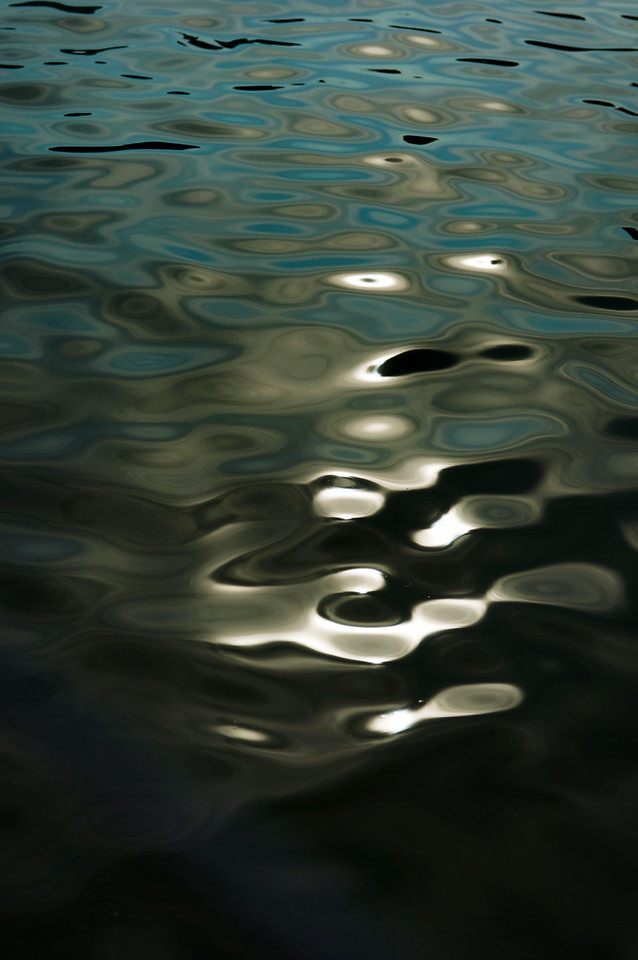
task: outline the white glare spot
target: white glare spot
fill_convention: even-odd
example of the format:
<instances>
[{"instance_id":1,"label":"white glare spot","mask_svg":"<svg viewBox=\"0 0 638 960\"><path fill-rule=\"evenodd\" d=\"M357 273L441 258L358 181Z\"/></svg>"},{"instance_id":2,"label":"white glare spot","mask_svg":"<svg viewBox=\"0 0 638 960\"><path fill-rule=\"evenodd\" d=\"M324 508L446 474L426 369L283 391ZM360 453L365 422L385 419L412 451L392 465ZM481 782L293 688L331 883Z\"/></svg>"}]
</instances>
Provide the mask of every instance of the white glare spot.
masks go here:
<instances>
[{"instance_id":1,"label":"white glare spot","mask_svg":"<svg viewBox=\"0 0 638 960\"><path fill-rule=\"evenodd\" d=\"M496 272L500 273L504 272L507 266L505 259L499 253L468 256L452 256L445 258L448 265L458 268L462 268L474 270Z\"/></svg>"},{"instance_id":2,"label":"white glare spot","mask_svg":"<svg viewBox=\"0 0 638 960\"><path fill-rule=\"evenodd\" d=\"M369 56L377 56L382 57L391 56L395 51L391 48L379 45L368 44L370 45L360 45L355 48L355 52Z\"/></svg>"},{"instance_id":3,"label":"white glare spot","mask_svg":"<svg viewBox=\"0 0 638 960\"><path fill-rule=\"evenodd\" d=\"M414 716L417 711L406 709L401 709L379 715L369 720L366 726L368 730L376 733L395 734L410 728L415 723Z\"/></svg>"},{"instance_id":4,"label":"white glare spot","mask_svg":"<svg viewBox=\"0 0 638 960\"><path fill-rule=\"evenodd\" d=\"M415 35L408 35L405 39L410 42L421 46L434 47L441 47L441 41L431 37L423 37Z\"/></svg>"},{"instance_id":5,"label":"white glare spot","mask_svg":"<svg viewBox=\"0 0 638 960\"><path fill-rule=\"evenodd\" d=\"M412 535L413 541L420 546L432 548L447 546L468 532L476 528L476 524L470 523L460 517L456 509L452 508L448 513L444 515L428 528L415 531Z\"/></svg>"},{"instance_id":6,"label":"white glare spot","mask_svg":"<svg viewBox=\"0 0 638 960\"><path fill-rule=\"evenodd\" d=\"M379 569L362 567L344 570L332 575L330 579L330 586L334 592L351 593L358 593L363 594L379 590L386 584L383 573Z\"/></svg>"},{"instance_id":7,"label":"white glare spot","mask_svg":"<svg viewBox=\"0 0 638 960\"><path fill-rule=\"evenodd\" d=\"M344 424L340 425L340 431L347 436L358 439L387 440L408 436L413 430L413 425L408 418L400 416L379 416L377 417L365 417L353 419Z\"/></svg>"},{"instance_id":8,"label":"white glare spot","mask_svg":"<svg viewBox=\"0 0 638 960\"><path fill-rule=\"evenodd\" d=\"M497 111L512 112L509 104L503 102L495 101L482 101L478 104L485 109Z\"/></svg>"},{"instance_id":9,"label":"white glare spot","mask_svg":"<svg viewBox=\"0 0 638 960\"><path fill-rule=\"evenodd\" d=\"M418 107L406 107L404 111L405 115L410 119L412 119L418 122L429 123L436 122L438 118L436 114L428 110Z\"/></svg>"},{"instance_id":10,"label":"white glare spot","mask_svg":"<svg viewBox=\"0 0 638 960\"><path fill-rule=\"evenodd\" d=\"M376 272L366 272L368 273L344 274L335 274L328 277L327 281L335 285L352 289L373 291L384 290L398 290L405 289L408 284L407 278L398 273Z\"/></svg>"},{"instance_id":11,"label":"white glare spot","mask_svg":"<svg viewBox=\"0 0 638 960\"><path fill-rule=\"evenodd\" d=\"M216 727L215 731L223 736L245 742L258 743L268 742L269 738L268 735L258 730L248 727L232 724L224 724Z\"/></svg>"},{"instance_id":12,"label":"white glare spot","mask_svg":"<svg viewBox=\"0 0 638 960\"><path fill-rule=\"evenodd\" d=\"M453 686L442 691L421 707L413 709L404 708L379 715L370 719L366 725L367 729L373 732L392 735L401 732L425 720L464 716L473 716L499 712L517 707L523 701L523 692L520 687L506 683L480 683L474 684Z\"/></svg>"},{"instance_id":13,"label":"white glare spot","mask_svg":"<svg viewBox=\"0 0 638 960\"><path fill-rule=\"evenodd\" d=\"M360 487L344 487L335 485L320 489L315 496L314 504L316 511L321 515L341 519L350 519L361 517L371 516L381 509L385 501L385 496L381 491Z\"/></svg>"},{"instance_id":14,"label":"white glare spot","mask_svg":"<svg viewBox=\"0 0 638 960\"><path fill-rule=\"evenodd\" d=\"M318 578L314 583L287 584L285 588L260 588L215 584L213 590L220 619L212 642L239 647L256 647L264 644L292 642L326 655L356 662L380 664L399 659L411 653L428 635L472 625L484 615L488 605L480 599L438 599L418 604L407 619L396 624L379 626L339 623L325 618L318 610L323 599L339 593L372 593L386 585L383 571L373 568L353 568Z\"/></svg>"}]
</instances>

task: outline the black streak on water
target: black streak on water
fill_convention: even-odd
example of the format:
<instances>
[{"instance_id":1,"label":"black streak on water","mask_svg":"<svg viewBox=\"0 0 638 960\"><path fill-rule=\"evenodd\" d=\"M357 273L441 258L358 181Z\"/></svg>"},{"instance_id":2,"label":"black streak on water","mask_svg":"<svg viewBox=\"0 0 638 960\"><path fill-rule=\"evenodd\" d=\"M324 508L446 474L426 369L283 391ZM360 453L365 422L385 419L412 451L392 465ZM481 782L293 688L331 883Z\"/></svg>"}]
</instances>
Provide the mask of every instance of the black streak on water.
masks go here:
<instances>
[{"instance_id":1,"label":"black streak on water","mask_svg":"<svg viewBox=\"0 0 638 960\"><path fill-rule=\"evenodd\" d=\"M422 136L420 135L404 135L403 140L408 143L416 145L424 145L434 141L438 140L438 138Z\"/></svg>"},{"instance_id":2,"label":"black streak on water","mask_svg":"<svg viewBox=\"0 0 638 960\"><path fill-rule=\"evenodd\" d=\"M584 295L573 298L578 302L592 307L610 311L631 311L638 310L638 301L631 298L605 295Z\"/></svg>"},{"instance_id":3,"label":"black streak on water","mask_svg":"<svg viewBox=\"0 0 638 960\"><path fill-rule=\"evenodd\" d=\"M386 360L378 367L378 372L381 376L388 377L403 376L418 373L431 372L450 368L457 364L459 358L453 353L436 349L417 348L412 350L405 351Z\"/></svg>"},{"instance_id":4,"label":"black streak on water","mask_svg":"<svg viewBox=\"0 0 638 960\"><path fill-rule=\"evenodd\" d=\"M406 25L390 24L390 27L398 29L403 29L421 32L425 32L435 34L441 34L441 31L436 30L427 28L413 26L413 25L408 26Z\"/></svg>"},{"instance_id":5,"label":"black streak on water","mask_svg":"<svg viewBox=\"0 0 638 960\"><path fill-rule=\"evenodd\" d=\"M624 107L619 107L609 101L600 100L592 99L586 99L582 101L588 104L604 106L610 107L624 113L634 116L638 116L638 113L635 112Z\"/></svg>"},{"instance_id":6,"label":"black streak on water","mask_svg":"<svg viewBox=\"0 0 638 960\"><path fill-rule=\"evenodd\" d=\"M507 67L514 67L519 66L519 63L515 61L486 58L480 58L464 57L462 58L457 58L457 62L481 63L491 65Z\"/></svg>"},{"instance_id":7,"label":"black streak on water","mask_svg":"<svg viewBox=\"0 0 638 960\"><path fill-rule=\"evenodd\" d=\"M98 54L106 51L120 49L126 49L128 45L118 45L116 46L111 46L103 48L91 49L74 49L60 48L61 53L83 56L89 56Z\"/></svg>"},{"instance_id":8,"label":"black streak on water","mask_svg":"<svg viewBox=\"0 0 638 960\"><path fill-rule=\"evenodd\" d=\"M181 33L182 37L191 45L204 49L212 50L233 49L239 46L249 44L254 44L280 46L300 46L301 44L294 42L258 38L254 39L240 38L229 41L225 41L217 40L213 43L201 40L196 36Z\"/></svg>"},{"instance_id":9,"label":"black streak on water","mask_svg":"<svg viewBox=\"0 0 638 960\"><path fill-rule=\"evenodd\" d=\"M55 2L55 0L24 0L21 2L8 4L12 7L47 7L70 13L86 15L90 15L103 7L99 6L76 6L59 2Z\"/></svg>"},{"instance_id":10,"label":"black streak on water","mask_svg":"<svg viewBox=\"0 0 638 960\"><path fill-rule=\"evenodd\" d=\"M263 91L283 89L282 85L240 85L232 87L233 89L245 91Z\"/></svg>"},{"instance_id":11,"label":"black streak on water","mask_svg":"<svg viewBox=\"0 0 638 960\"><path fill-rule=\"evenodd\" d=\"M199 145L194 145L157 141L143 141L135 143L122 145L108 145L78 146L74 145L50 147L49 151L60 152L83 153L100 153L133 150L177 150L200 149Z\"/></svg>"},{"instance_id":12,"label":"black streak on water","mask_svg":"<svg viewBox=\"0 0 638 960\"><path fill-rule=\"evenodd\" d=\"M488 348L480 352L482 356L488 359L506 362L509 361L518 361L528 359L532 354L532 350L527 346L520 344L504 344Z\"/></svg>"},{"instance_id":13,"label":"black streak on water","mask_svg":"<svg viewBox=\"0 0 638 960\"><path fill-rule=\"evenodd\" d=\"M638 417L618 417L611 420L606 424L605 432L608 436L631 441L638 441Z\"/></svg>"},{"instance_id":14,"label":"black streak on water","mask_svg":"<svg viewBox=\"0 0 638 960\"><path fill-rule=\"evenodd\" d=\"M553 12L543 11L537 10L536 13L549 16L585 21L587 19L580 15L564 13Z\"/></svg>"},{"instance_id":15,"label":"black streak on water","mask_svg":"<svg viewBox=\"0 0 638 960\"><path fill-rule=\"evenodd\" d=\"M585 47L561 44L535 40L525 40L525 44L551 49L575 52L637 52L638 48Z\"/></svg>"}]
</instances>

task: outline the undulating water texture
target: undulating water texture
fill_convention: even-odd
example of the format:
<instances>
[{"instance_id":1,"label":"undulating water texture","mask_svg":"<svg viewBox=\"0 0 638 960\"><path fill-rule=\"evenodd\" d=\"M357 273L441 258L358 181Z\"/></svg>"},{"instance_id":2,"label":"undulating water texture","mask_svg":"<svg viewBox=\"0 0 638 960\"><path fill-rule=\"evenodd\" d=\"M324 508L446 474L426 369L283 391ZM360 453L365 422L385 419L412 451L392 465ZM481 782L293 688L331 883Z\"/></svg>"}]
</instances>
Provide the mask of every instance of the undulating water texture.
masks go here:
<instances>
[{"instance_id":1,"label":"undulating water texture","mask_svg":"<svg viewBox=\"0 0 638 960\"><path fill-rule=\"evenodd\" d=\"M232 1L23 0L2 6L0 66L3 252L0 345L0 888L2 956L10 960L243 960L271 956L289 960L636 960L638 585L638 10L630 0L567 0L547 10L530 1L397 3L386 0Z\"/></svg>"}]
</instances>

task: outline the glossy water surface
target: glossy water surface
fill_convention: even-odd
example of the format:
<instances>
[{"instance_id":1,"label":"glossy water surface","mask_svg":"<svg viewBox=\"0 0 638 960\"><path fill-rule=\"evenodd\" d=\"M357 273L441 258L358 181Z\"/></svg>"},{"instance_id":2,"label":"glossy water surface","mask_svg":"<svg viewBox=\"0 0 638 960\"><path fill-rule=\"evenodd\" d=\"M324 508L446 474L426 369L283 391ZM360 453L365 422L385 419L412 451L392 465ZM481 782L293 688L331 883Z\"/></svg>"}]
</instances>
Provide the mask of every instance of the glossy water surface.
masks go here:
<instances>
[{"instance_id":1,"label":"glossy water surface","mask_svg":"<svg viewBox=\"0 0 638 960\"><path fill-rule=\"evenodd\" d=\"M0 345L1 889L6 957L76 960L306 958L629 960L638 957L636 925L636 589L638 577L638 166L638 13L629 0L607 0L538 10L532 0L398 4L380 0L276 2L23 2L6 3L1 22L3 309Z\"/></svg>"}]
</instances>

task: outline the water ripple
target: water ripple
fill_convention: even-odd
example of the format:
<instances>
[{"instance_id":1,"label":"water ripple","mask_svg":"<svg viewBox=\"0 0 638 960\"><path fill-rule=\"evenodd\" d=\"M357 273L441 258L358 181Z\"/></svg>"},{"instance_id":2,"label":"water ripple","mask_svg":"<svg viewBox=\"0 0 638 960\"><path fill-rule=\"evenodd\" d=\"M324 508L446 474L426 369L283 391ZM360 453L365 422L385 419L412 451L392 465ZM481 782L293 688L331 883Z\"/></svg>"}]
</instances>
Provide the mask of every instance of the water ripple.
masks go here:
<instances>
[{"instance_id":1,"label":"water ripple","mask_svg":"<svg viewBox=\"0 0 638 960\"><path fill-rule=\"evenodd\" d=\"M22 0L2 13L2 329L0 333L0 683L5 721L0 757L8 771L0 818L0 844L9 865L3 891L25 916L81 903L103 876L137 857L170 855L220 890L245 927L267 930L279 955L304 956L308 939L265 893L296 859L272 823L285 823L292 848L314 835L338 865L324 885L321 861L285 880L308 916L321 904L319 956L406 956L395 930L419 930L417 955L514 956L630 956L621 934L633 912L617 846L631 847L634 782L630 770L638 534L636 217L634 19L617 7L544 10L475 2L397 9L357 2L160 8L146 0L129 7ZM124 956L134 935L109 932L57 951L64 956ZM199 950L173 917L178 943L143 931L134 952L193 957ZM205 928L205 952L256 957L264 945L237 946ZM375 942L357 903L389 923ZM64 927L70 939L84 929L80 907ZM512 930L521 916L533 918L524 937ZM174 896L157 893L162 919Z\"/></svg>"}]
</instances>

